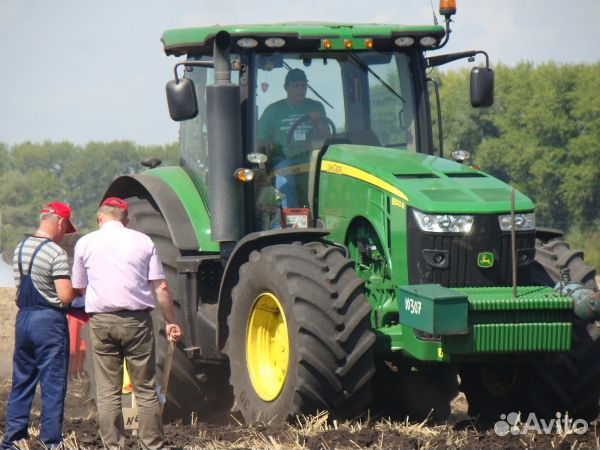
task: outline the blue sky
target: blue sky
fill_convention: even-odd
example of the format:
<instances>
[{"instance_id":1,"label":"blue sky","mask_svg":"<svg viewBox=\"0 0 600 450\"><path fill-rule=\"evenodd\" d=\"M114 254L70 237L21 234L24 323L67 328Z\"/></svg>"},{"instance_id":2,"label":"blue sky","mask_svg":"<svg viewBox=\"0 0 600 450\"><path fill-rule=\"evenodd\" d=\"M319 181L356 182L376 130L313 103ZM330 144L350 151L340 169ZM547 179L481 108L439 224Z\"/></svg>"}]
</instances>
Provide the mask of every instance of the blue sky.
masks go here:
<instances>
[{"instance_id":1,"label":"blue sky","mask_svg":"<svg viewBox=\"0 0 600 450\"><path fill-rule=\"evenodd\" d=\"M223 0L218 2L201 0L106 0L99 2L84 0L0 0L0 141L10 145L26 141L67 140L80 144L92 141L130 140L143 144L162 144L177 141L177 125L168 118L164 91L164 83L172 77L173 58L167 58L162 51L160 37L164 29L230 23L263 23L293 21L330 21L426 24L433 22L430 0L375 0L363 1L315 0L292 2L285 0L250 2ZM451 40L443 52L482 49L489 53L492 64L500 62L511 65L524 60L540 63L550 60L567 63L600 62L600 2L596 0L572 0L568 2L553 0L507 0L501 1L459 0Z\"/></svg>"}]
</instances>

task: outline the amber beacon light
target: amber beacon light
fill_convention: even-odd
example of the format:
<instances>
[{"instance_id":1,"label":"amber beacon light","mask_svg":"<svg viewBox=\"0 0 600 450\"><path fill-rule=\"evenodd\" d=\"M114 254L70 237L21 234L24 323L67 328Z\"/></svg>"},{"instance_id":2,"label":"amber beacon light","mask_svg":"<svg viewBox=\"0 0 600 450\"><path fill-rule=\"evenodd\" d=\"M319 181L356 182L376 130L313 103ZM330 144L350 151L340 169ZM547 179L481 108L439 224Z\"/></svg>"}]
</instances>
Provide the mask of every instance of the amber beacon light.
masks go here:
<instances>
[{"instance_id":1,"label":"amber beacon light","mask_svg":"<svg viewBox=\"0 0 600 450\"><path fill-rule=\"evenodd\" d=\"M456 1L454 0L440 0L439 5L439 10L440 14L446 17L453 16L456 12Z\"/></svg>"}]
</instances>

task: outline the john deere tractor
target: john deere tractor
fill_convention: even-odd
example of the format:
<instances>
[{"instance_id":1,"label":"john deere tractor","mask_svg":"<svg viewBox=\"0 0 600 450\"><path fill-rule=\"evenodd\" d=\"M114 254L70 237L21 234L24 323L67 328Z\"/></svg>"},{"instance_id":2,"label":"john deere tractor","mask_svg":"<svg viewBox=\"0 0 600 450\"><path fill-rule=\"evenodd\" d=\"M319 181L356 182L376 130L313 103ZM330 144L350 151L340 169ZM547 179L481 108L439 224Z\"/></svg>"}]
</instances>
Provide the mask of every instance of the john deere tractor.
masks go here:
<instances>
[{"instance_id":1,"label":"john deere tractor","mask_svg":"<svg viewBox=\"0 0 600 450\"><path fill-rule=\"evenodd\" d=\"M162 38L166 54L177 57L174 79L166 85L170 117L180 123L180 165L162 168L157 160L144 161L150 170L117 178L104 195L124 197L129 203L131 226L152 236L164 265L185 335L176 347L165 412L168 417L239 411L247 423L280 421L326 409L333 418L354 417L369 410L445 419L451 399L461 390L466 394L471 414L497 419L502 412L519 411L553 416L557 410L588 419L597 415L600 384L600 303L594 281L595 271L582 262L582 253L570 249L558 231L535 227L535 205L526 195L469 164L464 151L446 155L439 147L444 138L432 129L436 88L428 78L429 69L462 58L477 57L486 63L471 70L471 102L475 108L492 105L494 75L484 51L434 55L448 40L454 2L441 2L445 25L309 24L230 25L165 31ZM322 106L321 114L296 113L269 143L261 131L266 107L285 98L286 75L302 71L308 98ZM167 354L162 319L156 315L159 379Z\"/></svg>"}]
</instances>

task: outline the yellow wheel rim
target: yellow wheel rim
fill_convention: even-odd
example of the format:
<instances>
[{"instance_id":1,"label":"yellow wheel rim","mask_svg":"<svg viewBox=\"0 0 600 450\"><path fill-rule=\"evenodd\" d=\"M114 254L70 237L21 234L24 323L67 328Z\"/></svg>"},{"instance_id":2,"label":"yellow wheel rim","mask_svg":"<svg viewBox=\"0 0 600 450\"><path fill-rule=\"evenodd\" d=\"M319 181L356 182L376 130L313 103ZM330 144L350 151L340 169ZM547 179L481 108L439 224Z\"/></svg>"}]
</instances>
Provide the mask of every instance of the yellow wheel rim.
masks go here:
<instances>
[{"instance_id":1,"label":"yellow wheel rim","mask_svg":"<svg viewBox=\"0 0 600 450\"><path fill-rule=\"evenodd\" d=\"M270 293L262 293L255 300L250 313L246 333L246 360L248 371L252 385L257 395L264 401L273 401L280 393L284 385L288 368L289 344L287 325L282 306L276 297Z\"/></svg>"}]
</instances>

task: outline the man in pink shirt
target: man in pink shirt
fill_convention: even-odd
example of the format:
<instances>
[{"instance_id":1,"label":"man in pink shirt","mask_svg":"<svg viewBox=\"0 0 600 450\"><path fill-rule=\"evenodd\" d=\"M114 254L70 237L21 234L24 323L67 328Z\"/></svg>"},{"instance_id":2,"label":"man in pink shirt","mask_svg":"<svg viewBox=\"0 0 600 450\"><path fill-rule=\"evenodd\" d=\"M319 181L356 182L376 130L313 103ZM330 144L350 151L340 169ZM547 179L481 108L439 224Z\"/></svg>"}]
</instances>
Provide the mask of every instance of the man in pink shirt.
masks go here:
<instances>
[{"instance_id":1,"label":"man in pink shirt","mask_svg":"<svg viewBox=\"0 0 600 450\"><path fill-rule=\"evenodd\" d=\"M124 200L113 196L104 200L98 211L97 218L100 229L84 236L76 243L72 278L74 288L86 288L85 310L90 316L90 340L96 383L98 415L100 432L105 448L114 449L125 449L125 434L122 414L121 393L124 357L138 403L140 443L143 449L156 450L164 447L164 437L159 403L155 390L155 370L154 339L151 312L155 305L153 291L166 323L166 334L170 340L177 341L181 336L181 329L175 322L174 306L165 278L160 258L150 237L140 232L126 228L128 207Z\"/></svg>"}]
</instances>

